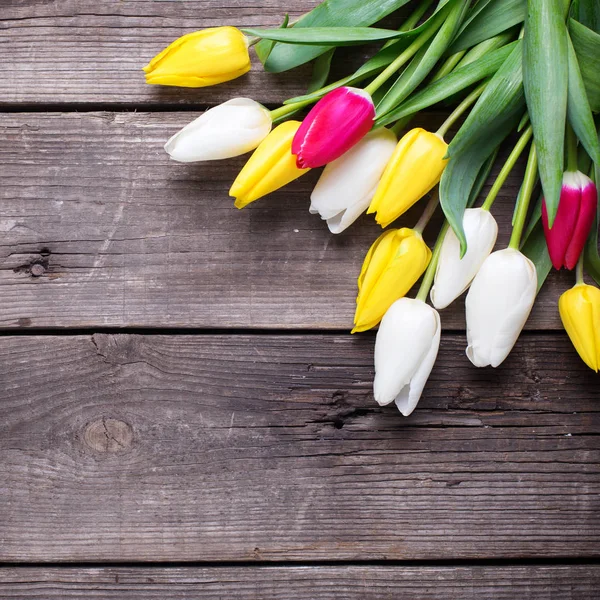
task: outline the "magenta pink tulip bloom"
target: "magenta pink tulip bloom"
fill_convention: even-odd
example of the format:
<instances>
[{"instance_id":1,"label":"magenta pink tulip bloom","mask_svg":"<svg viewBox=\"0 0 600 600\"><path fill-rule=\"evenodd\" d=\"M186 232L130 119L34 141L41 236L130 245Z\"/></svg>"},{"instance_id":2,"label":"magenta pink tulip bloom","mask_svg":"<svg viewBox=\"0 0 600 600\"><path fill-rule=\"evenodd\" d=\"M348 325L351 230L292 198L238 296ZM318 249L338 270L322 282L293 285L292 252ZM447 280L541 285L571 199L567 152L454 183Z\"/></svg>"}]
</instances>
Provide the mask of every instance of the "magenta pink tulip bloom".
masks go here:
<instances>
[{"instance_id":1,"label":"magenta pink tulip bloom","mask_svg":"<svg viewBox=\"0 0 600 600\"><path fill-rule=\"evenodd\" d=\"M551 230L548 226L548 217L545 198L542 203L542 220L549 253L554 268L559 269L563 266L570 270L574 269L583 249L595 218L597 203L597 190L595 184L589 177L578 171L567 171L564 175L559 204L555 220Z\"/></svg>"},{"instance_id":2,"label":"magenta pink tulip bloom","mask_svg":"<svg viewBox=\"0 0 600 600\"><path fill-rule=\"evenodd\" d=\"M341 87L325 95L312 109L302 123L293 140L292 150L299 168L317 168L334 161L360 141L372 128L375 116L375 108L369 93L360 89L349 87Z\"/></svg>"}]
</instances>

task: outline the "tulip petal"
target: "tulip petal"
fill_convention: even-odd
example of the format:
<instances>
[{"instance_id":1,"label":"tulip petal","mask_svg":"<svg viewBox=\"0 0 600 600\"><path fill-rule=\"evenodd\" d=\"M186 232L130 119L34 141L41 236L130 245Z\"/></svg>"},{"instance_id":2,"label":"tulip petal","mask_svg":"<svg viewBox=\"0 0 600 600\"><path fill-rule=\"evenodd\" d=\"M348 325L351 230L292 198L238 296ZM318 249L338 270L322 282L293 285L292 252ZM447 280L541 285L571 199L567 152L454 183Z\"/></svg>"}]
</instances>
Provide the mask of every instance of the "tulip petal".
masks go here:
<instances>
[{"instance_id":1,"label":"tulip petal","mask_svg":"<svg viewBox=\"0 0 600 600\"><path fill-rule=\"evenodd\" d=\"M401 298L392 304L382 320L376 339L375 350L375 365L374 396L376 401L383 406L395 401L400 411L407 416L414 410L437 355L439 344L441 327L438 313L422 301L408 298Z\"/></svg>"},{"instance_id":2,"label":"tulip petal","mask_svg":"<svg viewBox=\"0 0 600 600\"><path fill-rule=\"evenodd\" d=\"M468 288L484 261L490 254L496 241L498 230L497 223L489 211L480 208L464 210L463 225L467 241L467 252L461 260L460 255L460 242L452 229L448 230L443 241L438 264L436 269L434 286L431 291L431 299L435 308L439 310L447 307Z\"/></svg>"},{"instance_id":3,"label":"tulip petal","mask_svg":"<svg viewBox=\"0 0 600 600\"><path fill-rule=\"evenodd\" d=\"M181 162L193 162L225 159L241 155L255 149L270 132L272 123L269 111L253 100L246 98L235 98L208 110L169 139L164 148L172 159Z\"/></svg>"},{"instance_id":4,"label":"tulip petal","mask_svg":"<svg viewBox=\"0 0 600 600\"><path fill-rule=\"evenodd\" d=\"M466 352L470 361L477 367L491 366L496 367L502 363L510 352L527 320L535 299L537 285L536 266L520 252L511 248L507 248L491 254L482 265L471 286L465 302L466 310L468 347Z\"/></svg>"},{"instance_id":5,"label":"tulip petal","mask_svg":"<svg viewBox=\"0 0 600 600\"><path fill-rule=\"evenodd\" d=\"M374 194L382 174L396 146L396 135L384 127L371 132L345 154L326 166L311 195L311 213L319 213L322 218L326 220L332 233L340 233L355 221L367 208Z\"/></svg>"},{"instance_id":6,"label":"tulip petal","mask_svg":"<svg viewBox=\"0 0 600 600\"><path fill-rule=\"evenodd\" d=\"M447 162L444 158L448 147L441 137L436 134L428 132L419 127L408 132L399 142L386 168L367 213L376 213L376 220L382 227L386 227L407 210L428 192L438 183Z\"/></svg>"},{"instance_id":7,"label":"tulip petal","mask_svg":"<svg viewBox=\"0 0 600 600\"><path fill-rule=\"evenodd\" d=\"M582 359L590 368L597 372L600 368L600 289L586 284L577 284L571 289L563 293L559 300L559 310L563 324L575 348Z\"/></svg>"},{"instance_id":8,"label":"tulip petal","mask_svg":"<svg viewBox=\"0 0 600 600\"><path fill-rule=\"evenodd\" d=\"M581 193L579 210L571 239L565 254L564 265L569 270L574 269L582 252L591 229L595 218L597 206L597 193L596 186L590 178L579 172L580 185Z\"/></svg>"},{"instance_id":9,"label":"tulip petal","mask_svg":"<svg viewBox=\"0 0 600 600\"><path fill-rule=\"evenodd\" d=\"M297 158L297 167L302 168L316 168L336 160L361 140L372 128L375 115L375 107L369 94L363 90L347 87L340 87L324 96L311 110L304 120L293 141L292 152Z\"/></svg>"}]
</instances>

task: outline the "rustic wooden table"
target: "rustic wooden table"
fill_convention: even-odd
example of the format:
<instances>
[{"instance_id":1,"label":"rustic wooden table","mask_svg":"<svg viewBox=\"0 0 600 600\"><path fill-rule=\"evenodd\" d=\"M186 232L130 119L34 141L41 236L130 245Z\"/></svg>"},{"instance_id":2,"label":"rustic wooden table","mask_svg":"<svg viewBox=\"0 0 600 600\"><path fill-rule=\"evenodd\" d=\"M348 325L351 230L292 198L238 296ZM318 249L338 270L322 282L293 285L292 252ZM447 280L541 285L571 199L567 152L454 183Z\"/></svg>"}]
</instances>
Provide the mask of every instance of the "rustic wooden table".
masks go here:
<instances>
[{"instance_id":1,"label":"rustic wooden table","mask_svg":"<svg viewBox=\"0 0 600 600\"><path fill-rule=\"evenodd\" d=\"M183 165L169 162L161 144L206 107L238 95L249 95L270 106L303 90L309 70L269 77L257 67L241 80L203 91L145 87L140 67L170 41L187 31L220 24L275 25L287 9L299 14L313 7L316 0L252 0L224 3L219 0L2 0L0 15L0 407L0 598L102 598L377 599L598 599L600 543L600 395L597 377L578 359L560 325L555 300L571 281L568 275L552 277L511 357L498 370L475 370L466 359L462 305L443 312L444 333L439 358L417 411L406 420L392 408L378 408L371 397L373 333L350 337L356 274L378 228L367 218L337 238L306 208L316 172L245 210L235 211L226 191L244 159L215 164ZM507 184L496 207L504 242L518 178ZM423 117L431 125L440 115Z\"/></svg>"}]
</instances>

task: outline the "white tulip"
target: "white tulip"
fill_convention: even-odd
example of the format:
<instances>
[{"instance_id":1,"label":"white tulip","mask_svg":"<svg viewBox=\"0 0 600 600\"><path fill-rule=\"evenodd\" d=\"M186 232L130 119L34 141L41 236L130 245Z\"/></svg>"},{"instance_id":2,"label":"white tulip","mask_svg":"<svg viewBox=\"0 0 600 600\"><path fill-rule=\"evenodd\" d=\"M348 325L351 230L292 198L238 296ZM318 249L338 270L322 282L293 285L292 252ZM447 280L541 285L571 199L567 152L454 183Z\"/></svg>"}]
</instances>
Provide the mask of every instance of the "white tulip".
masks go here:
<instances>
[{"instance_id":1,"label":"white tulip","mask_svg":"<svg viewBox=\"0 0 600 600\"><path fill-rule=\"evenodd\" d=\"M398 408L404 416L410 415L416 407L436 359L440 343L441 327L440 317L437 311L419 299L401 298L390 307L382 319L376 338L375 351L375 367L374 396L376 401L383 406L395 401Z\"/></svg>"},{"instance_id":2,"label":"white tulip","mask_svg":"<svg viewBox=\"0 0 600 600\"><path fill-rule=\"evenodd\" d=\"M509 354L526 322L534 303L537 289L537 278L535 264L516 249L507 248L491 254L485 261L474 279L466 299L466 313L468 346L466 353L470 361L477 367L491 366L496 367L502 363Z\"/></svg>"},{"instance_id":3,"label":"white tulip","mask_svg":"<svg viewBox=\"0 0 600 600\"><path fill-rule=\"evenodd\" d=\"M272 125L271 113L260 104L248 98L235 98L208 110L169 139L164 148L172 159L181 162L211 161L239 156L255 149L270 132Z\"/></svg>"},{"instance_id":4,"label":"white tulip","mask_svg":"<svg viewBox=\"0 0 600 600\"><path fill-rule=\"evenodd\" d=\"M330 231L335 234L341 233L355 221L369 206L386 166L394 151L397 141L395 134L387 128L380 128L371 132L345 154L327 165L311 195L311 205L309 210L313 214L319 213L322 219L326 220Z\"/></svg>"},{"instance_id":5,"label":"white tulip","mask_svg":"<svg viewBox=\"0 0 600 600\"><path fill-rule=\"evenodd\" d=\"M434 286L431 292L431 301L435 308L439 310L447 307L466 290L495 245L498 232L497 223L489 211L478 208L465 210L463 218L463 226L467 242L467 251L461 260L460 255L460 242L452 229L448 229L442 244L440 256L435 275Z\"/></svg>"}]
</instances>

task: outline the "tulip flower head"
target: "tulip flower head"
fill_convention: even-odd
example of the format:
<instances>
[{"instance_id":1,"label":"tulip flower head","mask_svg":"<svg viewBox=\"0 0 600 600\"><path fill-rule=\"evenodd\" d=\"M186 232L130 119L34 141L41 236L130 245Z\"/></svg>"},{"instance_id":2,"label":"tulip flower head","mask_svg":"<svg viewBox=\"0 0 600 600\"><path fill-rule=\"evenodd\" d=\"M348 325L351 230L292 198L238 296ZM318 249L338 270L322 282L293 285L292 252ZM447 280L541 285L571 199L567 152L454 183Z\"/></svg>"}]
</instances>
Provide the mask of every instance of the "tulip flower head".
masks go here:
<instances>
[{"instance_id":1,"label":"tulip flower head","mask_svg":"<svg viewBox=\"0 0 600 600\"><path fill-rule=\"evenodd\" d=\"M448 146L440 136L417 127L405 134L398 144L385 170L374 197L368 210L368 214L376 213L376 221L384 228L405 212L435 186L439 181L448 161L444 159Z\"/></svg>"},{"instance_id":2,"label":"tulip flower head","mask_svg":"<svg viewBox=\"0 0 600 600\"><path fill-rule=\"evenodd\" d=\"M431 260L431 252L419 233L409 228L387 230L372 245L364 261L358 281L357 305L352 333L368 330L377 325L390 306L397 300L405 295L422 275Z\"/></svg>"},{"instance_id":3,"label":"tulip flower head","mask_svg":"<svg viewBox=\"0 0 600 600\"><path fill-rule=\"evenodd\" d=\"M248 98L235 98L208 110L169 139L165 146L166 151L175 161L184 162L209 161L229 158L244 154L256 148L270 132L272 124L270 112L260 104Z\"/></svg>"},{"instance_id":4,"label":"tulip flower head","mask_svg":"<svg viewBox=\"0 0 600 600\"><path fill-rule=\"evenodd\" d=\"M542 221L550 258L555 269L559 269L563 266L570 270L574 269L585 244L595 218L597 203L597 190L595 184L589 177L578 171L567 171L564 175L559 204L555 220L551 229L548 225L548 217L545 199L542 204Z\"/></svg>"},{"instance_id":5,"label":"tulip flower head","mask_svg":"<svg viewBox=\"0 0 600 600\"><path fill-rule=\"evenodd\" d=\"M395 401L398 408L404 416L410 415L416 407L436 359L440 343L441 327L440 317L437 311L419 299L401 298L392 304L382 320L377 334L375 348L375 365L374 396L376 401L383 406Z\"/></svg>"},{"instance_id":6,"label":"tulip flower head","mask_svg":"<svg viewBox=\"0 0 600 600\"><path fill-rule=\"evenodd\" d=\"M600 289L583 283L578 283L572 288L562 294L559 300L559 310L563 324L575 348L582 359L588 366L596 372L600 369Z\"/></svg>"},{"instance_id":7,"label":"tulip flower head","mask_svg":"<svg viewBox=\"0 0 600 600\"><path fill-rule=\"evenodd\" d=\"M307 115L293 140L292 151L297 158L298 168L314 168L322 166L333 161L341 156L361 140L372 128L375 116L375 108L370 95L363 90L350 87L341 87L330 92L320 99Z\"/></svg>"},{"instance_id":8,"label":"tulip flower head","mask_svg":"<svg viewBox=\"0 0 600 600\"><path fill-rule=\"evenodd\" d=\"M335 234L340 233L352 224L368 207L384 170L396 146L396 135L387 128L378 128L365 136L360 142L339 158L327 165L311 195L310 213L320 213L321 218L326 219L330 231Z\"/></svg>"},{"instance_id":9,"label":"tulip flower head","mask_svg":"<svg viewBox=\"0 0 600 600\"><path fill-rule=\"evenodd\" d=\"M297 121L287 121L275 128L261 143L238 175L230 190L229 195L236 198L235 206L240 209L252 202L282 187L306 173L309 169L299 169L296 165L296 161L291 152L292 140L301 123Z\"/></svg>"},{"instance_id":10,"label":"tulip flower head","mask_svg":"<svg viewBox=\"0 0 600 600\"><path fill-rule=\"evenodd\" d=\"M498 226L494 218L489 211L479 208L465 210L463 218L463 226L467 241L467 251L461 260L460 253L460 242L452 229L448 229L443 241L435 275L434 287L431 291L431 301L435 308L439 310L447 307L467 289L483 263L492 251L497 238Z\"/></svg>"},{"instance_id":11,"label":"tulip flower head","mask_svg":"<svg viewBox=\"0 0 600 600\"><path fill-rule=\"evenodd\" d=\"M190 87L201 87L210 86L235 79L249 71L251 67L247 39L237 28L226 26L201 30L182 36L176 40L150 61L144 69L147 83L171 86Z\"/></svg>"},{"instance_id":12,"label":"tulip flower head","mask_svg":"<svg viewBox=\"0 0 600 600\"><path fill-rule=\"evenodd\" d=\"M466 352L469 359L476 367L488 366L497 367L503 362L513 348L533 306L537 289L537 275L534 263L519 251L511 247L491 253L486 259L474 279L466 299L466 314L468 347Z\"/></svg>"}]
</instances>

